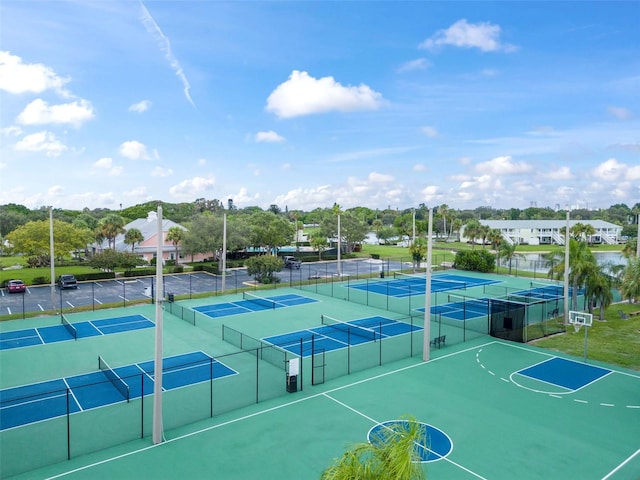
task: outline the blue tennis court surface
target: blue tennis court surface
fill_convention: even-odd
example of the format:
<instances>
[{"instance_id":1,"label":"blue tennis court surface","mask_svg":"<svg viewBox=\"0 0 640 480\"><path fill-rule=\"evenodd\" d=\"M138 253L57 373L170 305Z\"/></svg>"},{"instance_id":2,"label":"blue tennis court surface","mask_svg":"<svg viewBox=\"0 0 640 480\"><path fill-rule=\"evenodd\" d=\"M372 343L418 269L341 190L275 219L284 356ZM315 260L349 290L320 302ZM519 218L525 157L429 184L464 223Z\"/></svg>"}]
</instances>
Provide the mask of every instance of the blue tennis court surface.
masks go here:
<instances>
[{"instance_id":1,"label":"blue tennis court surface","mask_svg":"<svg viewBox=\"0 0 640 480\"><path fill-rule=\"evenodd\" d=\"M309 356L314 352L335 350L348 347L350 345L357 345L407 333L413 331L422 330L422 327L379 316L372 316L339 324L327 325L264 338L263 340L298 355Z\"/></svg>"},{"instance_id":2,"label":"blue tennis court surface","mask_svg":"<svg viewBox=\"0 0 640 480\"><path fill-rule=\"evenodd\" d=\"M349 285L349 288L357 289L379 294L391 296L399 298L416 295L424 295L426 292L426 276L401 274L396 274L396 277L392 280L369 281L365 283ZM431 277L431 292L437 292L471 288L496 283L500 283L496 280L492 280L453 274L438 274Z\"/></svg>"},{"instance_id":3,"label":"blue tennis court surface","mask_svg":"<svg viewBox=\"0 0 640 480\"><path fill-rule=\"evenodd\" d=\"M203 314L213 318L254 312L307 304L317 302L317 300L297 294L287 294L265 297L261 297L249 293L245 293L243 300L231 302L193 307L193 309Z\"/></svg>"},{"instance_id":4,"label":"blue tennis court surface","mask_svg":"<svg viewBox=\"0 0 640 480\"><path fill-rule=\"evenodd\" d=\"M67 405L69 414L126 401L126 392L130 399L153 394L154 372L154 361L149 361L115 368L110 372L98 371L34 384L0 390L0 431L68 414ZM237 372L203 352L193 352L164 358L162 362L162 391L170 390L236 374Z\"/></svg>"},{"instance_id":5,"label":"blue tennis court surface","mask_svg":"<svg viewBox=\"0 0 640 480\"><path fill-rule=\"evenodd\" d=\"M118 317L73 323L72 325L75 330L75 337L64 324L5 332L0 332L0 350L51 343L95 336L104 335L154 327L155 323L142 315L130 315Z\"/></svg>"},{"instance_id":6,"label":"blue tennis court surface","mask_svg":"<svg viewBox=\"0 0 640 480\"><path fill-rule=\"evenodd\" d=\"M611 373L611 370L558 357L555 357L543 362L521 370L515 373L550 384L566 388L572 390L578 390Z\"/></svg>"}]
</instances>

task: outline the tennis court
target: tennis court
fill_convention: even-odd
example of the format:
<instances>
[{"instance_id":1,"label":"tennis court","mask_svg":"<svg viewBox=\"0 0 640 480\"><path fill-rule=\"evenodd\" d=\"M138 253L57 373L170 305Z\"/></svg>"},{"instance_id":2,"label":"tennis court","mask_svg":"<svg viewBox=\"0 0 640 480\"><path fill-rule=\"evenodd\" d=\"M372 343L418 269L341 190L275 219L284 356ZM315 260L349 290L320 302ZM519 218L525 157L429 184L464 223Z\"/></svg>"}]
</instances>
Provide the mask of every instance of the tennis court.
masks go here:
<instances>
[{"instance_id":1,"label":"tennis court","mask_svg":"<svg viewBox=\"0 0 640 480\"><path fill-rule=\"evenodd\" d=\"M243 292L243 299L225 303L211 304L193 307L193 310L212 318L244 314L279 308L303 305L318 301L307 297L296 294L276 295L263 297L249 292Z\"/></svg>"},{"instance_id":2,"label":"tennis court","mask_svg":"<svg viewBox=\"0 0 640 480\"><path fill-rule=\"evenodd\" d=\"M337 350L347 348L351 345L358 345L369 342L381 341L386 338L406 334L410 332L422 330L422 327L380 316L356 319L346 322L321 315L323 326L301 330L269 337L262 339L266 342L284 349L292 353L305 357L311 356L316 352Z\"/></svg>"},{"instance_id":3,"label":"tennis court","mask_svg":"<svg viewBox=\"0 0 640 480\"><path fill-rule=\"evenodd\" d=\"M39 345L49 343L80 339L94 336L111 334L153 327L155 324L150 320L142 315L127 315L104 319L74 323L69 323L63 315L61 324L6 332L0 332L0 350Z\"/></svg>"},{"instance_id":4,"label":"tennis court","mask_svg":"<svg viewBox=\"0 0 640 480\"><path fill-rule=\"evenodd\" d=\"M0 390L0 431L49 419L76 413L121 402L128 402L134 398L152 394L154 389L154 362L150 361L112 368L99 356L97 371L18 387ZM231 375L238 373L202 352L192 352L186 354L163 358L163 391L174 389Z\"/></svg>"},{"instance_id":5,"label":"tennis court","mask_svg":"<svg viewBox=\"0 0 640 480\"><path fill-rule=\"evenodd\" d=\"M416 295L424 295L426 291L426 275L415 275L396 272L393 279L371 282L350 284L349 288L385 295L393 296L398 298ZM499 283L496 280L474 277L457 274L434 274L431 279L431 292L438 292L465 289L496 283Z\"/></svg>"},{"instance_id":6,"label":"tennis court","mask_svg":"<svg viewBox=\"0 0 640 480\"><path fill-rule=\"evenodd\" d=\"M462 479L637 480L640 469L640 373L490 337L486 318L476 332L467 322L431 320L430 337L447 334L447 344L431 353L431 361L422 362L424 315L411 315L424 298L404 298L402 304L389 302L393 296L373 305L348 300L348 281L323 287L334 296L303 289L306 301L293 308L274 307L217 317L199 313L194 308L215 304L210 297L164 304L164 358L197 353L204 364L218 365L223 369L207 377L207 366L193 375L163 373L164 441L154 447L151 439L153 404L151 369L155 328L126 331L119 335L98 335L75 341L46 343L37 348L15 348L0 351L0 388L7 390L88 375L100 375L110 393L80 399L83 410L0 430L0 477L17 480L55 478L73 479L206 478L244 479L248 478L313 479L351 444L370 440L386 422L400 422L409 414L425 426L423 467L431 478ZM296 341L318 328L337 330L321 322L321 316L344 321L366 333L319 333L342 346L309 356L265 342ZM72 324L135 314L154 319L154 305L75 314ZM0 324L2 332L60 326L60 317L43 317ZM97 351L129 388L130 402L96 364ZM288 392L286 364L289 358L300 358L299 390ZM529 290L529 282L478 275L507 289ZM263 295L269 298L299 294L301 289L280 288ZM229 295L219 304L233 304L247 300L241 295ZM199 316L197 324L175 314L187 311ZM91 402L105 402L108 395L115 402L91 409ZM14 421L3 408L1 421ZM442 291L434 305L444 303Z\"/></svg>"}]
</instances>

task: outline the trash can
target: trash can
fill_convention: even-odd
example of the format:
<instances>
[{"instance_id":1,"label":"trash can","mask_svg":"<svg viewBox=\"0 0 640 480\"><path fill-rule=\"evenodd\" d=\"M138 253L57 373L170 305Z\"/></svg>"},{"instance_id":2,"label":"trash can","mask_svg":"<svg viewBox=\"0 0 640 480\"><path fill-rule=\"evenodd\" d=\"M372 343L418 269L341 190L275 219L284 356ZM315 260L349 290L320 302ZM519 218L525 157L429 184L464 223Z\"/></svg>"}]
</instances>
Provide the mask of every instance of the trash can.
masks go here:
<instances>
[{"instance_id":1,"label":"trash can","mask_svg":"<svg viewBox=\"0 0 640 480\"><path fill-rule=\"evenodd\" d=\"M286 391L289 393L297 392L297 375L287 375L286 387Z\"/></svg>"},{"instance_id":2,"label":"trash can","mask_svg":"<svg viewBox=\"0 0 640 480\"><path fill-rule=\"evenodd\" d=\"M173 303L175 298L174 295L174 293L168 293L168 301L171 303Z\"/></svg>"}]
</instances>

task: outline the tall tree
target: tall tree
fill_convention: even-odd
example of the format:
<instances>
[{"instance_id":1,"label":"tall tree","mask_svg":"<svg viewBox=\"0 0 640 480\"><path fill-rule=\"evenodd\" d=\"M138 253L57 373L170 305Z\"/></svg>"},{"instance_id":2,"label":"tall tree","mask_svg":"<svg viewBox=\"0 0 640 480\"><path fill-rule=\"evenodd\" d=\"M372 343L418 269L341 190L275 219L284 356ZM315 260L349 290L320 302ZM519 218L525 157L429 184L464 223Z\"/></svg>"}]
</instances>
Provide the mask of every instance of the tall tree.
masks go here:
<instances>
[{"instance_id":1,"label":"tall tree","mask_svg":"<svg viewBox=\"0 0 640 480\"><path fill-rule=\"evenodd\" d=\"M144 241L144 237L142 233L138 228L132 228L126 231L124 239L124 243L131 246L131 251L133 254L136 244Z\"/></svg>"},{"instance_id":2,"label":"tall tree","mask_svg":"<svg viewBox=\"0 0 640 480\"><path fill-rule=\"evenodd\" d=\"M464 236L470 240L468 241L472 244L472 249L475 249L476 240L481 234L480 230L481 226L477 220L473 219L465 224L464 232Z\"/></svg>"},{"instance_id":3,"label":"tall tree","mask_svg":"<svg viewBox=\"0 0 640 480\"><path fill-rule=\"evenodd\" d=\"M175 261L177 265L179 262L179 246L182 241L184 237L184 231L181 227L174 226L169 229L166 236L166 240L170 241L173 245L175 250Z\"/></svg>"},{"instance_id":4,"label":"tall tree","mask_svg":"<svg viewBox=\"0 0 640 480\"><path fill-rule=\"evenodd\" d=\"M114 213L110 213L99 221L98 228L99 234L108 241L108 247L114 249L115 249L115 240L118 234L126 233L124 228L125 222L124 218L119 215Z\"/></svg>"}]
</instances>

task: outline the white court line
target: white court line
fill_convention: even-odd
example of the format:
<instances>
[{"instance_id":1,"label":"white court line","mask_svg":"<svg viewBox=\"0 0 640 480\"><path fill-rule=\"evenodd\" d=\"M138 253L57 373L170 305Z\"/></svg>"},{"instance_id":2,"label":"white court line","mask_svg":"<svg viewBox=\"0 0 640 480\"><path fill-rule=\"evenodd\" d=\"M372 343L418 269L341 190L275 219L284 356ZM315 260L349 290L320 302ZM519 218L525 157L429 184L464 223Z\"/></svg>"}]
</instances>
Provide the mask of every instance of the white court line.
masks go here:
<instances>
[{"instance_id":1,"label":"white court line","mask_svg":"<svg viewBox=\"0 0 640 480\"><path fill-rule=\"evenodd\" d=\"M608 479L619 470L622 468L637 455L640 454L640 449L639 449L630 456L620 464L614 469L601 479L602 480L606 480Z\"/></svg>"},{"instance_id":2,"label":"white court line","mask_svg":"<svg viewBox=\"0 0 640 480\"><path fill-rule=\"evenodd\" d=\"M246 420L290 406L323 396L330 393L361 384L407 370L428 364L446 358L477 349L479 347L490 345L498 342L493 341L484 344L448 354L431 360L427 362L423 362L407 366L393 371L387 372L365 379L320 393L263 410L234 419L167 440L161 443L152 445L86 465L47 478L44 480L52 480L89 469L93 467L131 456L155 448L187 438L198 435Z\"/></svg>"}]
</instances>

